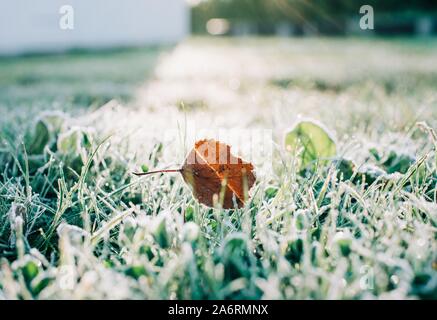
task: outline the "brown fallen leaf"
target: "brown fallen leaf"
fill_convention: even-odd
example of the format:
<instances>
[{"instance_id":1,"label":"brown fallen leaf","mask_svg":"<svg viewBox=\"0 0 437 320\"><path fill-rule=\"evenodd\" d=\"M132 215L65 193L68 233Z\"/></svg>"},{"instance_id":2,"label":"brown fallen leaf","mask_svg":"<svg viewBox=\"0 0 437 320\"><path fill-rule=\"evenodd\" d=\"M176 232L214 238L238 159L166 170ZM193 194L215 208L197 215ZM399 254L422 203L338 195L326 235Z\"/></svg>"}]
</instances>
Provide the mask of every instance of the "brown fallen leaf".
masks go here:
<instances>
[{"instance_id":1,"label":"brown fallen leaf","mask_svg":"<svg viewBox=\"0 0 437 320\"><path fill-rule=\"evenodd\" d=\"M230 150L230 146L211 139L198 141L188 155L181 169L171 170L160 170L142 173L133 173L139 176L156 173L171 172L180 172L187 183L191 186L194 196L199 202L211 207L213 207L216 202L221 203L224 209L232 209L236 207L240 208L244 206L245 201L249 198L248 193L256 181L253 165L231 154Z\"/></svg>"}]
</instances>

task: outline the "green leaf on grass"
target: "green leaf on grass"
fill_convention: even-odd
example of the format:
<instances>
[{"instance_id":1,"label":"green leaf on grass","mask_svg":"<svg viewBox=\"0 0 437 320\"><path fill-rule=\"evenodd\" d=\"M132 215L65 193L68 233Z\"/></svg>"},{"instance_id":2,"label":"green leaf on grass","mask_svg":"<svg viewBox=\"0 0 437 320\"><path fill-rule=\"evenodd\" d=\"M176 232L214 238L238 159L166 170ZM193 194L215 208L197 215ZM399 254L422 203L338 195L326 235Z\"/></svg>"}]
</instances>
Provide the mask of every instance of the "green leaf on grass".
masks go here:
<instances>
[{"instance_id":1,"label":"green leaf on grass","mask_svg":"<svg viewBox=\"0 0 437 320\"><path fill-rule=\"evenodd\" d=\"M160 222L158 224L153 234L155 241L159 244L161 248L169 248L171 244L170 236L169 235L167 231L166 225L166 221L165 217L162 217Z\"/></svg>"},{"instance_id":2,"label":"green leaf on grass","mask_svg":"<svg viewBox=\"0 0 437 320\"><path fill-rule=\"evenodd\" d=\"M302 121L296 124L292 130L285 135L285 146L288 151L298 154L300 161L300 168L305 168L311 164L319 163L325 161L329 158L335 156L336 152L336 146L335 142L328 132L321 126L312 121Z\"/></svg>"},{"instance_id":3,"label":"green leaf on grass","mask_svg":"<svg viewBox=\"0 0 437 320\"><path fill-rule=\"evenodd\" d=\"M84 149L89 149L91 146L91 142L90 137L87 131L82 128L78 127L74 127L67 131L60 134L57 140L57 148L61 153L66 154L78 154Z\"/></svg>"},{"instance_id":4,"label":"green leaf on grass","mask_svg":"<svg viewBox=\"0 0 437 320\"><path fill-rule=\"evenodd\" d=\"M382 164L383 166L389 174L397 172L404 174L408 171L408 170L414 163L416 159L413 156L406 153L398 152L391 150L388 154L384 160Z\"/></svg>"},{"instance_id":5,"label":"green leaf on grass","mask_svg":"<svg viewBox=\"0 0 437 320\"><path fill-rule=\"evenodd\" d=\"M142 172L146 173L147 171L148 173L149 169L147 165L143 164L142 166L141 164L141 168Z\"/></svg>"},{"instance_id":6,"label":"green leaf on grass","mask_svg":"<svg viewBox=\"0 0 437 320\"><path fill-rule=\"evenodd\" d=\"M50 133L49 129L47 125L44 121L40 120L36 123L35 128L31 140L29 144L28 151L29 154L42 154L45 147L49 142L50 138Z\"/></svg>"},{"instance_id":7,"label":"green leaf on grass","mask_svg":"<svg viewBox=\"0 0 437 320\"><path fill-rule=\"evenodd\" d=\"M139 279L142 275L143 276L147 274L147 271L143 265L133 265L135 266L130 266L125 270L125 274L135 279Z\"/></svg>"},{"instance_id":8,"label":"green leaf on grass","mask_svg":"<svg viewBox=\"0 0 437 320\"><path fill-rule=\"evenodd\" d=\"M48 111L42 113L41 117L47 125L49 127L50 131L56 133L54 134L58 134L61 130L67 118L67 115L60 111Z\"/></svg>"},{"instance_id":9,"label":"green leaf on grass","mask_svg":"<svg viewBox=\"0 0 437 320\"><path fill-rule=\"evenodd\" d=\"M370 164L364 164L358 168L357 182L361 182L364 180L369 185L376 181L377 179L386 178L387 176L387 172L377 166Z\"/></svg>"},{"instance_id":10,"label":"green leaf on grass","mask_svg":"<svg viewBox=\"0 0 437 320\"><path fill-rule=\"evenodd\" d=\"M333 161L334 166L337 170L337 178L340 180L350 180L354 173L356 167L355 163L351 160L343 158L338 158Z\"/></svg>"},{"instance_id":11,"label":"green leaf on grass","mask_svg":"<svg viewBox=\"0 0 437 320\"><path fill-rule=\"evenodd\" d=\"M39 269L37 263L33 260L29 258L23 265L21 269L23 276L27 283L28 283L38 275L39 271Z\"/></svg>"}]
</instances>

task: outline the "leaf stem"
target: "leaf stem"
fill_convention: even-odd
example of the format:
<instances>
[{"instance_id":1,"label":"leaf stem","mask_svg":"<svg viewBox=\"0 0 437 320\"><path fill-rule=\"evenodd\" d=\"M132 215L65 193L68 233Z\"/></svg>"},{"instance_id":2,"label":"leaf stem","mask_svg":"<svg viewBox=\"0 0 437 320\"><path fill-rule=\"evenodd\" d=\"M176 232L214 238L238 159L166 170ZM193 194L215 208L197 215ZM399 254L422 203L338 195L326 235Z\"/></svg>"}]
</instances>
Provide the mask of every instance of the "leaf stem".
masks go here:
<instances>
[{"instance_id":1,"label":"leaf stem","mask_svg":"<svg viewBox=\"0 0 437 320\"><path fill-rule=\"evenodd\" d=\"M165 170L160 170L145 172L139 173L137 172L133 172L134 175L138 176L142 176L151 174L160 173L165 173L180 172L183 170L181 169L163 169Z\"/></svg>"}]
</instances>

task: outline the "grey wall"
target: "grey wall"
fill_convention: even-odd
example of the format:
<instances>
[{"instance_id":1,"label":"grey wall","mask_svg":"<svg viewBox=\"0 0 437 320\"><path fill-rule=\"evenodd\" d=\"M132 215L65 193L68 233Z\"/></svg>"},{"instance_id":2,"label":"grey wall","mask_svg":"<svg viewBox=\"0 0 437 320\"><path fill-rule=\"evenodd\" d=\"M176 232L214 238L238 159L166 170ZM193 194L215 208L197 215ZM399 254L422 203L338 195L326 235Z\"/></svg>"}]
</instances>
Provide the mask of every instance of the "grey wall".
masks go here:
<instances>
[{"instance_id":1,"label":"grey wall","mask_svg":"<svg viewBox=\"0 0 437 320\"><path fill-rule=\"evenodd\" d=\"M0 54L13 54L31 52L44 52L61 51L72 48L97 48L165 43L173 43L179 41L189 33L189 9L183 0L0 0ZM59 26L59 21L61 17L59 10L62 5L71 5L74 9L74 30L62 30Z\"/></svg>"}]
</instances>

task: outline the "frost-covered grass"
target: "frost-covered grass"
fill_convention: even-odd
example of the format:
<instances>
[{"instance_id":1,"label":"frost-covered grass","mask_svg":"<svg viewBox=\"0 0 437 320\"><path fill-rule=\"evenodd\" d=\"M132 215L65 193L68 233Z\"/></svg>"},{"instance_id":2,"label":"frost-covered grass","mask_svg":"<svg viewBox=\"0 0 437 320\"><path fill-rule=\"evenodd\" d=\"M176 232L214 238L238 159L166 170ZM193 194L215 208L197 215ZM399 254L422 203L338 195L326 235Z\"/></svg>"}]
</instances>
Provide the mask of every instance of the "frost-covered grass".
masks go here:
<instances>
[{"instance_id":1,"label":"frost-covered grass","mask_svg":"<svg viewBox=\"0 0 437 320\"><path fill-rule=\"evenodd\" d=\"M0 110L1 114L0 183L0 298L79 299L117 298L198 299L204 298L289 299L437 298L437 163L435 130L437 126L437 41L433 39L412 40L318 39L253 39L231 40L191 39L172 49L167 48L49 57L29 57L0 60ZM218 131L237 129L264 134L272 151L266 154L244 149L249 142L234 136L224 138L256 165L258 181L252 191L252 199L245 208L232 211L210 209L198 204L178 174L167 174L136 178L130 172L148 168L178 168L195 137L216 136ZM283 131L304 116L322 122L335 138L338 156L319 166L315 172L298 172L298 158L283 149ZM346 161L354 161L355 167L350 171Z\"/></svg>"}]
</instances>

